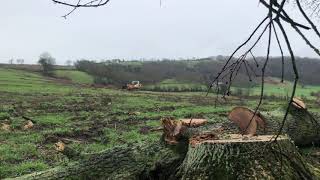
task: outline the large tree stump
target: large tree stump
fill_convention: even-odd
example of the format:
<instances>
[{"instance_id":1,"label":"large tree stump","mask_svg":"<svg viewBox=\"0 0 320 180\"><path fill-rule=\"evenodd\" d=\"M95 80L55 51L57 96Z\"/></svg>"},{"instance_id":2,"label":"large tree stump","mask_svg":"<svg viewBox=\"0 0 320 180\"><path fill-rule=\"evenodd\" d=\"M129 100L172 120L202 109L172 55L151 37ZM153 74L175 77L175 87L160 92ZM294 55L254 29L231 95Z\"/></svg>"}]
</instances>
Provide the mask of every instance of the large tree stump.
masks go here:
<instances>
[{"instance_id":1,"label":"large tree stump","mask_svg":"<svg viewBox=\"0 0 320 180\"><path fill-rule=\"evenodd\" d=\"M183 142L173 146L162 143L156 143L143 146L139 145L120 147L93 155L80 161L41 172L35 173L17 178L18 179L165 179L223 179L317 179L305 161L300 155L295 146L285 137L280 137L277 142L269 144L270 136L247 137L243 139L241 135L231 135L229 136L224 136L223 139L216 139L216 136L211 136L212 140L208 139L189 145Z\"/></svg>"},{"instance_id":2,"label":"large tree stump","mask_svg":"<svg viewBox=\"0 0 320 180\"><path fill-rule=\"evenodd\" d=\"M290 138L294 141L296 145L301 146L316 144L320 144L320 118L319 114L315 113L311 114L306 109L293 107L290 110L288 116L283 126L283 130L280 134L288 134ZM282 124L282 121L285 114L285 109L280 108L273 111L263 112L259 112L259 116L264 119L265 124L264 128L257 129L257 135L272 134L277 134ZM222 127L225 131L229 133L238 133L242 130L235 124L231 122L225 122Z\"/></svg>"},{"instance_id":3,"label":"large tree stump","mask_svg":"<svg viewBox=\"0 0 320 180\"><path fill-rule=\"evenodd\" d=\"M190 145L186 156L180 167L177 176L180 179L263 179L316 179L307 167L306 163L300 155L294 145L285 137L279 137L277 142L270 143L271 136L263 136L247 138L243 138L239 135L231 135L231 136L221 140L207 140L198 142L196 145Z\"/></svg>"}]
</instances>

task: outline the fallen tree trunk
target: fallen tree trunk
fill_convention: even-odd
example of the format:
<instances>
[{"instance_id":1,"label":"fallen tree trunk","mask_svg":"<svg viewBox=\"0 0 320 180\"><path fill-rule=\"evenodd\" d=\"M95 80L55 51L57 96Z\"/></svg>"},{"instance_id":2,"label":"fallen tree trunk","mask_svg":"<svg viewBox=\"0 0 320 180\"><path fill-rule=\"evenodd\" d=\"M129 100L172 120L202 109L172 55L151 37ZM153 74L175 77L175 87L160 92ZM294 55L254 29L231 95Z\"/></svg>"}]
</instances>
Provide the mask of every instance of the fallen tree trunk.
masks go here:
<instances>
[{"instance_id":1,"label":"fallen tree trunk","mask_svg":"<svg viewBox=\"0 0 320 180\"><path fill-rule=\"evenodd\" d=\"M284 125L283 133L288 134L293 141L294 141L296 145L301 146L311 145L320 143L320 121L318 118L317 114L313 114L309 113L306 109L290 109L290 111L286 121ZM267 129L267 134L273 134L277 133L281 125L282 120L285 112L280 110L268 113L263 113L268 120Z\"/></svg>"},{"instance_id":2,"label":"fallen tree trunk","mask_svg":"<svg viewBox=\"0 0 320 180\"><path fill-rule=\"evenodd\" d=\"M118 147L95 154L88 155L86 158L74 163L71 163L66 166L61 166L41 172L34 173L16 178L17 179L30 179L34 180L51 179L163 179L164 177L168 177L173 173L174 167L181 163L185 153L176 148L172 149L166 147L165 143L156 143L145 146L141 145Z\"/></svg>"},{"instance_id":3,"label":"fallen tree trunk","mask_svg":"<svg viewBox=\"0 0 320 180\"><path fill-rule=\"evenodd\" d=\"M271 136L260 136L247 139L239 135L235 138L234 135L226 135L220 139L208 139L194 138L200 140L194 144L183 142L173 146L169 146L163 143L155 143L144 146L140 145L121 147L95 154L78 162L70 164L66 166L62 166L45 171L23 176L16 179L218 179L222 178L233 179L253 179L257 177L268 179L276 179L281 176L285 179L315 179L313 173L306 164L305 160L301 157L296 148L286 137L280 137L278 143L273 143L268 145Z\"/></svg>"},{"instance_id":4,"label":"fallen tree trunk","mask_svg":"<svg viewBox=\"0 0 320 180\"><path fill-rule=\"evenodd\" d=\"M290 138L294 141L296 145L300 146L304 146L316 144L320 144L320 118L318 114L313 114L309 113L306 109L297 109L291 108L287 118L284 124L283 130L280 134L288 134ZM261 115L265 121L265 128L261 128L257 130L257 135L272 134L277 134L282 124L282 121L286 110L281 109L277 109L279 110L264 112L260 112L260 116ZM239 133L240 131L238 127L232 122L228 122L221 125L226 132L231 133Z\"/></svg>"},{"instance_id":5,"label":"fallen tree trunk","mask_svg":"<svg viewBox=\"0 0 320 180\"><path fill-rule=\"evenodd\" d=\"M230 130L215 129L213 124L197 128L187 127L180 122L168 119L163 121L164 133L162 140L156 143L141 145L130 145L119 147L99 153L85 156L77 162L36 173L16 178L19 179L222 179L316 179L314 173L309 167L304 159L299 153L296 147L286 136L279 136L278 141L271 141L271 135L263 135L251 137L231 134L227 134ZM306 119L298 121L297 115L294 114L289 116L287 123L285 125L285 131L290 133L290 127L293 123L295 127L304 127ZM267 129L274 134L280 126L280 121L273 121L271 114L266 114L268 119ZM305 134L296 129L299 136L290 135L295 140L300 140ZM167 145L166 143L175 144L173 145ZM307 128L311 127L308 123Z\"/></svg>"}]
</instances>

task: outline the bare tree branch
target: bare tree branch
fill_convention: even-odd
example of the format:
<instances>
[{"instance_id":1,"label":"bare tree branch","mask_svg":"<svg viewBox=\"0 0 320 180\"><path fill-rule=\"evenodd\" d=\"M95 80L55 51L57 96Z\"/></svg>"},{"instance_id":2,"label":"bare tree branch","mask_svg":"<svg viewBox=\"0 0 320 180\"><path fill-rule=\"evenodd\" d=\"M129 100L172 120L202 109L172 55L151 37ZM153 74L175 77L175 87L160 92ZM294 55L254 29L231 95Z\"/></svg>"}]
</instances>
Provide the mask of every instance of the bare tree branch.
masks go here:
<instances>
[{"instance_id":1,"label":"bare tree branch","mask_svg":"<svg viewBox=\"0 0 320 180\"><path fill-rule=\"evenodd\" d=\"M78 2L76 3L69 3L58 0L52 0L54 3L66 6L72 7L72 10L66 14L61 17L66 18L68 18L66 17L73 13L76 9L81 8L96 7L100 7L106 5L111 0L93 0L82 3L81 4L82 0L78 0Z\"/></svg>"},{"instance_id":2,"label":"bare tree branch","mask_svg":"<svg viewBox=\"0 0 320 180\"><path fill-rule=\"evenodd\" d=\"M292 25L296 25L298 27L308 30L311 28L306 26L304 25L303 25L292 20L292 19L285 16L280 13L284 11L283 10L282 8L280 12L279 12L275 9L272 8L272 11L278 15L279 17L280 18L286 22ZM263 0L260 0L260 1L265 7L269 8L270 5ZM279 6L277 3L275 4Z\"/></svg>"},{"instance_id":3,"label":"bare tree branch","mask_svg":"<svg viewBox=\"0 0 320 180\"><path fill-rule=\"evenodd\" d=\"M296 0L296 3L300 11L304 17L308 22L311 26L312 28L318 36L320 39L320 34L316 26L315 25L307 15L303 9L299 0ZM320 3L318 4L319 6L320 4Z\"/></svg>"},{"instance_id":4,"label":"bare tree branch","mask_svg":"<svg viewBox=\"0 0 320 180\"><path fill-rule=\"evenodd\" d=\"M274 32L277 42L281 55L281 59L282 63L281 65L282 65L281 77L281 81L283 84L284 80L284 55L280 41L274 24L273 22L272 25Z\"/></svg>"},{"instance_id":5,"label":"bare tree branch","mask_svg":"<svg viewBox=\"0 0 320 180\"><path fill-rule=\"evenodd\" d=\"M297 68L294 54L288 37L284 28L279 20L276 20L277 23L282 33L288 48L290 54L292 65L294 72L295 78L293 86L292 92L287 108L285 115L283 118L280 128L277 135L276 134L275 140L277 140L277 139L282 132L283 128L289 112L290 107L293 101L293 99L295 95L297 85L299 77L299 74Z\"/></svg>"}]
</instances>

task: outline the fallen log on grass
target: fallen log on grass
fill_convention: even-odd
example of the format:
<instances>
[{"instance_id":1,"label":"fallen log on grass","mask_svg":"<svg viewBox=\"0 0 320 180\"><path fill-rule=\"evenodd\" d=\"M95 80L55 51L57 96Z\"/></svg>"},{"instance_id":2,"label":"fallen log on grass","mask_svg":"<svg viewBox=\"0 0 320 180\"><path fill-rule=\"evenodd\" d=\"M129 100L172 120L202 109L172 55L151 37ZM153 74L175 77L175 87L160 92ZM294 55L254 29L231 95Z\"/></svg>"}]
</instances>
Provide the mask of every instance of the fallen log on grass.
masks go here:
<instances>
[{"instance_id":1,"label":"fallen log on grass","mask_svg":"<svg viewBox=\"0 0 320 180\"><path fill-rule=\"evenodd\" d=\"M305 109L301 109L291 108L287 118L283 125L283 133L288 134L290 138L294 141L296 145L300 146L304 146L316 144L320 144L320 120L318 114L312 114ZM273 111L268 113L262 113L268 121L267 127L266 129L268 134L273 134L277 133L282 125L283 119L285 112L285 110L278 109L280 110Z\"/></svg>"},{"instance_id":2,"label":"fallen log on grass","mask_svg":"<svg viewBox=\"0 0 320 180\"><path fill-rule=\"evenodd\" d=\"M179 153L172 149L168 148L165 144L157 143L141 145L130 145L121 147L117 147L113 149L90 155L83 159L77 162L71 163L65 166L60 166L52 169L23 176L14 179L33 180L40 180L44 179L48 180L55 179L155 179L167 177L174 173L175 168L183 159L185 153Z\"/></svg>"},{"instance_id":3,"label":"fallen log on grass","mask_svg":"<svg viewBox=\"0 0 320 180\"><path fill-rule=\"evenodd\" d=\"M210 132L202 133L203 127L198 128L191 128L180 132L175 145L167 145L163 140L155 143L139 145L130 145L116 148L91 155L77 162L44 171L23 176L16 179L170 179L241 179L316 179L313 170L309 168L308 164L300 154L293 143L286 136L280 136L276 142L271 143L271 135L250 137L238 135L217 134Z\"/></svg>"}]
</instances>

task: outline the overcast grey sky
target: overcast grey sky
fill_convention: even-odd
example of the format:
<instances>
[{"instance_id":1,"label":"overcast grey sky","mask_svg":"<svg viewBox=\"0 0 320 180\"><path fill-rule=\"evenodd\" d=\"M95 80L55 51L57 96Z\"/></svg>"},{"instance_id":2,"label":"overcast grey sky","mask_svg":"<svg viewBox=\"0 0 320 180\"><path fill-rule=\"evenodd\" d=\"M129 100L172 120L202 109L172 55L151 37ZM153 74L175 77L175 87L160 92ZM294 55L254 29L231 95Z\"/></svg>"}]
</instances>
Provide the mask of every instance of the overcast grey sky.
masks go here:
<instances>
[{"instance_id":1,"label":"overcast grey sky","mask_svg":"<svg viewBox=\"0 0 320 180\"><path fill-rule=\"evenodd\" d=\"M70 9L53 3L49 0L2 0L0 10L0 63L7 63L10 58L24 58L26 63L35 63L42 52L47 51L57 59L57 63L62 64L68 59L74 60L84 58L97 60L115 58L137 59L144 58L175 58L204 57L218 55L229 55L241 42L245 40L253 29L266 13L262 5L258 5L258 0L201 0L197 1L191 0L162 0L162 7L159 6L159 0L111 0L109 5L105 7L89 9L79 9L66 19L60 18ZM302 56L317 57L314 53L306 47L303 41L299 39L293 31L288 34L292 39L294 49L297 55ZM254 50L257 55L265 55L265 49L262 45ZM274 47L273 55L278 55L278 51Z\"/></svg>"}]
</instances>

